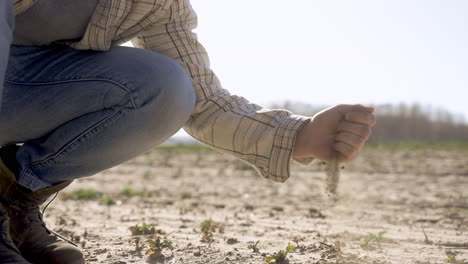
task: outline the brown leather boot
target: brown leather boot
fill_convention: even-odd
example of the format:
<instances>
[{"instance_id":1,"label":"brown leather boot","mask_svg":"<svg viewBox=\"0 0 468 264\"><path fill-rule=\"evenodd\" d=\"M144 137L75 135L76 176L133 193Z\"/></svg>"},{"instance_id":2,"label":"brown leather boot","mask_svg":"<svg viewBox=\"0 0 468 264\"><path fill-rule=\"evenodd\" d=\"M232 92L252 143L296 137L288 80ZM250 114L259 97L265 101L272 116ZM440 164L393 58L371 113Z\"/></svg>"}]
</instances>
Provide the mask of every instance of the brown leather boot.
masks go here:
<instances>
[{"instance_id":1,"label":"brown leather boot","mask_svg":"<svg viewBox=\"0 0 468 264\"><path fill-rule=\"evenodd\" d=\"M10 236L9 227L9 223L7 213L0 208L0 257L1 263L8 264L30 264L21 256L19 251L14 244Z\"/></svg>"},{"instance_id":2,"label":"brown leather boot","mask_svg":"<svg viewBox=\"0 0 468 264\"><path fill-rule=\"evenodd\" d=\"M12 239L24 258L32 263L63 264L85 264L82 252L75 246L60 239L45 226L39 206L43 203L53 194L61 190L69 185L71 181L62 183L55 186L37 191L32 191L19 185L13 172L0 160L0 198L4 208L10 218L10 233Z\"/></svg>"}]
</instances>

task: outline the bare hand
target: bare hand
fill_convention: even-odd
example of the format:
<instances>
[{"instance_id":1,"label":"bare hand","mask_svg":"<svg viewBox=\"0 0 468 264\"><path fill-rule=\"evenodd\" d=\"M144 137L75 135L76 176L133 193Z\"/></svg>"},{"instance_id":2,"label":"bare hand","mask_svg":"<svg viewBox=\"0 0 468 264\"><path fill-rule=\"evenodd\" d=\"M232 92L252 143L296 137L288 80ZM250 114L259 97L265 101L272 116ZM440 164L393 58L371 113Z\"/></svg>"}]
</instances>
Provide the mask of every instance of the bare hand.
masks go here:
<instances>
[{"instance_id":1,"label":"bare hand","mask_svg":"<svg viewBox=\"0 0 468 264\"><path fill-rule=\"evenodd\" d=\"M372 107L367 107L360 105L339 105L324 110L315 115L308 124L305 125L299 132L297 136L292 154L294 158L317 158L324 161L329 161L334 157L334 153L338 152L338 161L349 161L355 158L370 135L372 127L376 124L376 120L373 114L374 110Z\"/></svg>"}]
</instances>

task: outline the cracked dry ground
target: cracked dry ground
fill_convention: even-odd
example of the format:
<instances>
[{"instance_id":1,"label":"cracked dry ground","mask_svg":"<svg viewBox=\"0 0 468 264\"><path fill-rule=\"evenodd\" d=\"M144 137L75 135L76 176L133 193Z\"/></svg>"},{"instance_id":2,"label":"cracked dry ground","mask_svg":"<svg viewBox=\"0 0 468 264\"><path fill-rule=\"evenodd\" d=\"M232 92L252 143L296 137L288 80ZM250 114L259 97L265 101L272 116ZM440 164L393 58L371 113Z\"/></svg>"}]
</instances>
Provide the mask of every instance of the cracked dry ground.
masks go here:
<instances>
[{"instance_id":1,"label":"cracked dry ground","mask_svg":"<svg viewBox=\"0 0 468 264\"><path fill-rule=\"evenodd\" d=\"M468 149L445 150L428 148L400 150L388 148L367 148L357 160L347 166L343 172L339 188L340 200L335 204L328 203L324 191L325 175L323 165L317 163L309 167L293 166L291 178L283 185L260 178L250 167L239 161L214 151L175 148L156 150L92 177L76 181L59 195L46 211L46 220L50 227L76 242L86 254L87 263L265 263L265 257L284 249L290 244L297 247L288 254L286 263L416 263L468 263ZM147 256L148 240L158 237L172 241L172 250L164 248L161 255ZM218 225L212 234L212 242L201 241L200 222L210 218ZM147 224L146 235L133 235L129 228ZM386 232L380 240L372 236L382 231ZM78 190L91 190L80 197ZM251 247L258 241L258 253Z\"/></svg>"}]
</instances>

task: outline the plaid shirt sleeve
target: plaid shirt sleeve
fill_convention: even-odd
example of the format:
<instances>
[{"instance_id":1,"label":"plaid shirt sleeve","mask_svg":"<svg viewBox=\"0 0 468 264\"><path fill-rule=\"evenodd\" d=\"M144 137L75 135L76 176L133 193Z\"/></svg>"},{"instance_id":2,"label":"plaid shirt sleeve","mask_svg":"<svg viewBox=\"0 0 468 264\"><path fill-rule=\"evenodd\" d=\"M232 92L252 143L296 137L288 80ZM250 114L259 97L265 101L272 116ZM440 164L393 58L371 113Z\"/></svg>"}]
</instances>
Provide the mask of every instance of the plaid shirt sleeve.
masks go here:
<instances>
[{"instance_id":1,"label":"plaid shirt sleeve","mask_svg":"<svg viewBox=\"0 0 468 264\"><path fill-rule=\"evenodd\" d=\"M252 103L241 97L232 95L226 90L222 88L219 80L210 68L209 58L204 48L197 40L196 34L192 30L197 26L197 17L188 0L175 0L167 9L161 19L144 29L133 41L134 46L155 51L177 60L191 76L197 99L195 108L189 120L183 128L195 138L219 151L233 155L245 161L256 169L263 177L280 182L286 181L290 175L289 166L292 150L297 132L309 119L303 116L295 115L285 110L271 110ZM296 160L302 164L310 163L310 160Z\"/></svg>"}]
</instances>

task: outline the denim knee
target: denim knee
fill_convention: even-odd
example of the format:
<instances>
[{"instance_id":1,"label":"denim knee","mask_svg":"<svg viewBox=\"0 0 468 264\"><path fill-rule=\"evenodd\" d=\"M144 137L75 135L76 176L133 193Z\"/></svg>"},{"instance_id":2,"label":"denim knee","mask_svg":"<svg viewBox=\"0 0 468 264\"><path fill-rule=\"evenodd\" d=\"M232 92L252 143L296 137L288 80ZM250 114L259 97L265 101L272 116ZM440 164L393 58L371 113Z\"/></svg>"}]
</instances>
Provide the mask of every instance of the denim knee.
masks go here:
<instances>
[{"instance_id":1,"label":"denim knee","mask_svg":"<svg viewBox=\"0 0 468 264\"><path fill-rule=\"evenodd\" d=\"M196 98L191 78L184 68L176 61L164 55L151 51L139 49L122 47L111 49L113 64L113 73L111 79L124 86L124 89L114 89L114 92L109 97L115 103L129 107L143 109L141 118L156 119L168 126L177 126L177 131L189 118L195 105Z\"/></svg>"},{"instance_id":2,"label":"denim knee","mask_svg":"<svg viewBox=\"0 0 468 264\"><path fill-rule=\"evenodd\" d=\"M191 79L185 69L176 61L163 55L154 53L148 60L151 65L147 65L148 61L140 64L143 68L145 73L142 77L145 81L144 83L135 94L137 103L136 107L149 104L154 104L154 114L161 115L166 115L174 121L181 120L174 123L185 123L188 119L194 108L196 98ZM152 64L156 64L159 66L156 70ZM161 67L165 69L162 72L160 69Z\"/></svg>"}]
</instances>

